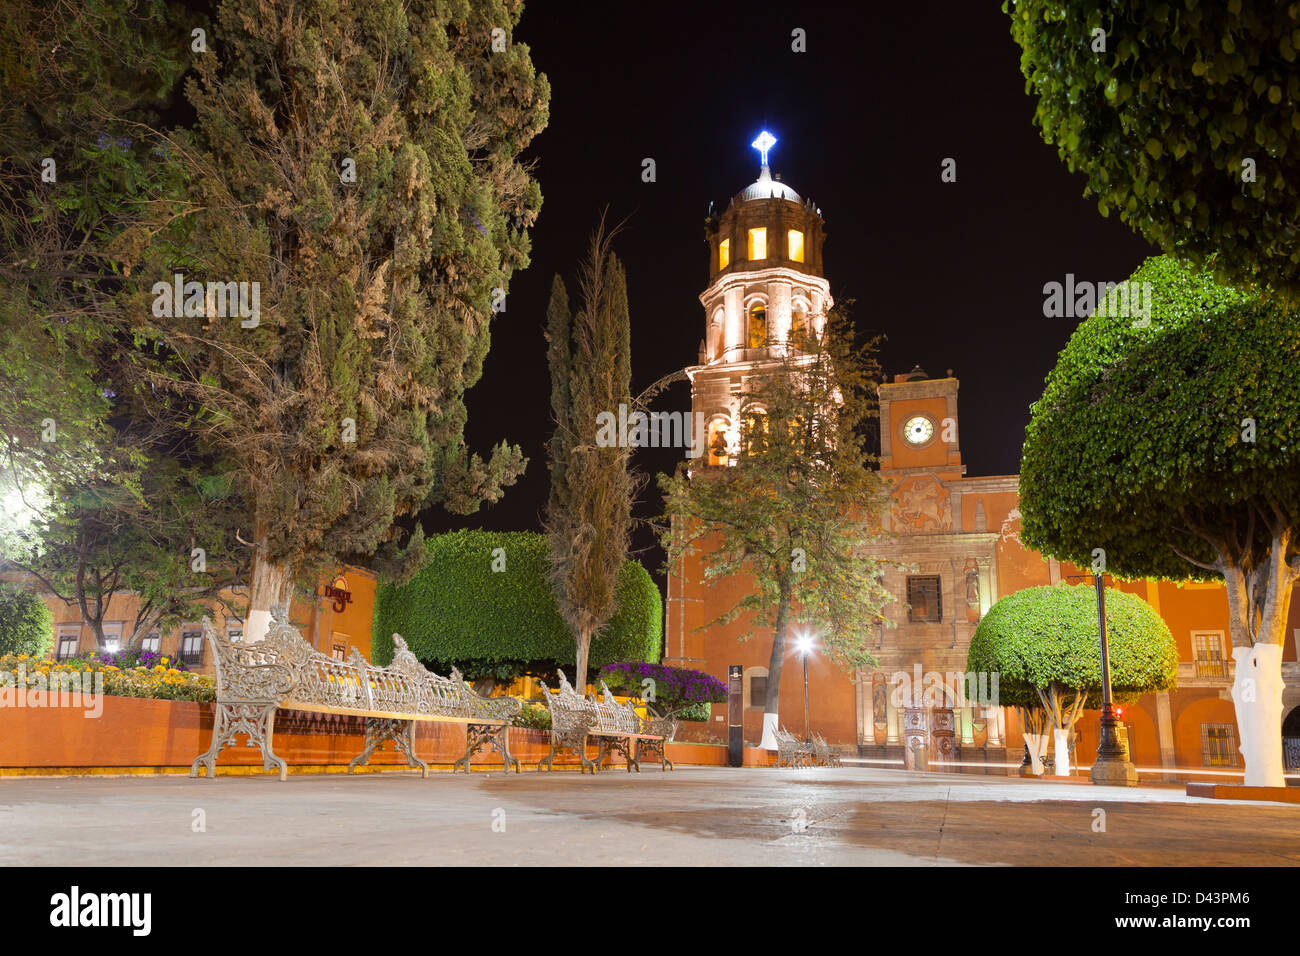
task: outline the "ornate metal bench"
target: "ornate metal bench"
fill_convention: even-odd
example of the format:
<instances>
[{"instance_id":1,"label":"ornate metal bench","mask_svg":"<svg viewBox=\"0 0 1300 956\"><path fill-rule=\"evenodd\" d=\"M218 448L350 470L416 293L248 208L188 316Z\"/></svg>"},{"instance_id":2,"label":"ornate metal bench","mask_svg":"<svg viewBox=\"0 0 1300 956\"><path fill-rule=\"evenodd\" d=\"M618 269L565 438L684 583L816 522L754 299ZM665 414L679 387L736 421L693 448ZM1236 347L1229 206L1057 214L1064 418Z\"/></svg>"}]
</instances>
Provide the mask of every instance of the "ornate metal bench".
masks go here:
<instances>
[{"instance_id":1,"label":"ornate metal bench","mask_svg":"<svg viewBox=\"0 0 1300 956\"><path fill-rule=\"evenodd\" d=\"M674 735L676 722L670 718L641 719L631 704L619 704L605 684L601 683L602 697L598 699L578 695L560 670L558 691L553 694L544 682L540 682L551 714L552 722L550 752L537 766L552 770L555 757L560 750L572 750L580 756L583 773L590 767L594 775L612 750L625 758L628 772L639 771L642 755L657 757L663 770L673 770L673 763L666 757L665 744ZM585 755L588 737L596 738L599 748L595 762Z\"/></svg>"},{"instance_id":2,"label":"ornate metal bench","mask_svg":"<svg viewBox=\"0 0 1300 956\"><path fill-rule=\"evenodd\" d=\"M206 616L202 626L216 666L217 693L211 746L192 764L191 777L197 777L201 764L213 778L217 755L240 734L247 734L247 746L260 746L266 771L278 768L281 780L287 779L287 763L271 749L276 709L365 716L365 750L350 762L348 769L367 764L371 754L389 741L427 778L429 765L414 754L414 721L458 722L467 724L466 754L454 763L453 772L463 765L467 773L472 755L487 745L501 754L507 773L512 763L518 773L521 763L508 752L507 730L522 704L514 697L484 698L474 693L454 670L448 679L425 670L399 635L394 635L396 650L392 665L382 669L366 662L355 648L347 661L340 661L314 650L289 622L286 607L272 609L272 623L265 640L250 645L222 638Z\"/></svg>"},{"instance_id":3,"label":"ornate metal bench","mask_svg":"<svg viewBox=\"0 0 1300 956\"><path fill-rule=\"evenodd\" d=\"M819 766L832 767L842 766L841 751L838 746L829 745L825 739L813 733L812 742L815 763Z\"/></svg>"},{"instance_id":4,"label":"ornate metal bench","mask_svg":"<svg viewBox=\"0 0 1300 956\"><path fill-rule=\"evenodd\" d=\"M810 745L805 744L787 731L782 728L776 731L778 750L777 767L811 767L813 763L814 751Z\"/></svg>"}]
</instances>

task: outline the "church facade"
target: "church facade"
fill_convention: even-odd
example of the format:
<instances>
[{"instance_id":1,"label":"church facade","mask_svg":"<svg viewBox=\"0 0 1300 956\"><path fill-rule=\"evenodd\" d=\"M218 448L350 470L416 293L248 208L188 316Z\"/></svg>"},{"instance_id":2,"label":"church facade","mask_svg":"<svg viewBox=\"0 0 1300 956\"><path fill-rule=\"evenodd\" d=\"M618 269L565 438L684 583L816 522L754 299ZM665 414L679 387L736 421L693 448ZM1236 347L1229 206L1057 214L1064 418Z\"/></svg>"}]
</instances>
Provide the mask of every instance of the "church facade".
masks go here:
<instances>
[{"instance_id":1,"label":"church facade","mask_svg":"<svg viewBox=\"0 0 1300 956\"><path fill-rule=\"evenodd\" d=\"M880 385L880 472L889 493L879 554L893 561L884 583L896 599L885 611L891 623L864 637L878 665L851 673L840 672L814 649L804 658L791 639L783 667L780 722L792 733L804 735L805 667L809 729L872 763L1014 774L1021 765L1025 744L1014 712L963 682L968 645L983 614L1001 597L1027 587L1057 583L1092 584L1090 572L1043 557L1020 543L1018 475L969 476L962 461L958 379L914 369ZM693 407L709 428L707 468L726 468L739 450L739 423L748 381L772 368L800 328L819 329L835 300L821 264L825 228L820 209L774 176L765 161L758 178L708 220L709 283L700 296L706 327L696 364L688 367ZM1170 781L1239 776L1242 764L1230 688L1234 677L1226 595L1221 585L1107 581L1107 585L1142 596L1165 620L1179 643L1179 688L1125 706L1122 715L1135 765ZM686 556L669 569L664 662L703 670L726 681L729 665L743 667L744 738L751 747L760 743L771 634L741 641L746 623L710 624L745 593L750 583L740 577L704 584L701 554ZM1300 602L1293 602L1284 652L1284 744L1288 771L1300 767L1300 666L1296 660ZM1086 711L1075 732L1076 761L1089 765L1097 747L1098 713ZM726 704L713 705L710 723L683 731L693 738L721 742L726 739ZM909 700L901 688L936 680L958 691L934 700Z\"/></svg>"}]
</instances>

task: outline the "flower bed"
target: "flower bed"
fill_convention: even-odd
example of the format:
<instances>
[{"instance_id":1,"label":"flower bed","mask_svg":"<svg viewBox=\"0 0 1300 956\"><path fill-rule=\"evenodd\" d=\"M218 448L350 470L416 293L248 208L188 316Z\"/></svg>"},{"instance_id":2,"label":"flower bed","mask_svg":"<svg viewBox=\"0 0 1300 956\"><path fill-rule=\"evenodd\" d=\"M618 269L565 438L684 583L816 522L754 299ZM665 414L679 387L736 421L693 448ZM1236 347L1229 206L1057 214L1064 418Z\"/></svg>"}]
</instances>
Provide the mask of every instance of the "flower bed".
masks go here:
<instances>
[{"instance_id":1,"label":"flower bed","mask_svg":"<svg viewBox=\"0 0 1300 956\"><path fill-rule=\"evenodd\" d=\"M133 666L123 666L95 657L56 661L24 655L0 655L0 685L30 689L51 689L74 686L86 692L102 693L109 696L208 702L215 700L215 682L213 678L192 673L172 665L168 658L158 656L157 663L138 663ZM148 659L147 652L139 657Z\"/></svg>"}]
</instances>

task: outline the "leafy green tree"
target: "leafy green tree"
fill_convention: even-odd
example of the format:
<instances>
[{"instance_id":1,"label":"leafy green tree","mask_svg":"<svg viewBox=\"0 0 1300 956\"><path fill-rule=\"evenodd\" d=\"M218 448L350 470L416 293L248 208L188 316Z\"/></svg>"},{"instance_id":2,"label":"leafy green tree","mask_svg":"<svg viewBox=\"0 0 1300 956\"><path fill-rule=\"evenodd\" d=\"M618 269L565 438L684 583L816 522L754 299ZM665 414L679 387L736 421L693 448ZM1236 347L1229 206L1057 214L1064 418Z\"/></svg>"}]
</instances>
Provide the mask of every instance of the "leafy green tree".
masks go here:
<instances>
[{"instance_id":1,"label":"leafy green tree","mask_svg":"<svg viewBox=\"0 0 1300 956\"><path fill-rule=\"evenodd\" d=\"M529 673L553 681L556 668L572 669L576 647L549 585L549 544L546 535L528 532L492 532L465 530L432 536L425 541L425 563L405 585L384 577L377 591L373 629L372 660L383 665L392 659L392 633L402 634L417 657L438 673L447 673L453 666L488 688L497 680L509 681ZM615 593L616 611L604 629L593 638L590 655L593 666L626 661L658 661L661 652L663 615L659 588L640 564L627 559L620 570Z\"/></svg>"},{"instance_id":2,"label":"leafy green tree","mask_svg":"<svg viewBox=\"0 0 1300 956\"><path fill-rule=\"evenodd\" d=\"M34 658L44 657L53 648L54 638L51 612L39 596L13 583L0 582L0 655L13 654L25 654Z\"/></svg>"},{"instance_id":3,"label":"leafy green tree","mask_svg":"<svg viewBox=\"0 0 1300 956\"><path fill-rule=\"evenodd\" d=\"M184 203L159 203L147 225L119 243L125 265L158 283L136 304L134 334L159 343L159 357L141 372L144 382L194 410L186 424L231 471L237 492L249 503L254 554L247 639L261 638L272 606L289 599L295 577L373 555L379 567L406 574L420 563L422 533L397 519L437 505L464 514L498 498L525 468L520 449L501 443L486 461L465 447L465 391L478 380L489 344L489 319L504 307L509 276L529 261L529 231L540 206L540 191L520 155L546 123L549 86L511 34L523 10L515 0L379 0L357 3L224 0L187 90L197 116L196 128L170 137L168 148L187 176ZM226 284L177 298L166 292L180 274L184 282Z\"/></svg>"},{"instance_id":4,"label":"leafy green tree","mask_svg":"<svg viewBox=\"0 0 1300 956\"><path fill-rule=\"evenodd\" d=\"M559 275L554 278L548 310L547 336L555 430L548 446L551 488L544 521L550 544L551 583L560 612L573 632L576 646L575 687L586 686L590 644L616 611L616 583L630 546L633 502L638 484L629 467L631 449L599 427L599 420L630 413L630 327L625 271L611 249L613 234L601 220L579 272L581 298L577 311L571 311L566 287Z\"/></svg>"},{"instance_id":5,"label":"leafy green tree","mask_svg":"<svg viewBox=\"0 0 1300 956\"><path fill-rule=\"evenodd\" d=\"M996 602L979 623L968 650L967 671L998 675L998 693L1001 704L1019 707L1025 730L1034 723L1025 712L1040 706L1055 733L1056 773L1069 774L1068 734L1085 709L1098 709L1103 695L1096 595L1092 586L1059 585L1030 588L1009 595ZM1176 687L1178 655L1175 640L1161 616L1138 596L1107 588L1106 615L1112 692L1119 701ZM1030 740L1031 749L1037 752L1039 740Z\"/></svg>"},{"instance_id":6,"label":"leafy green tree","mask_svg":"<svg viewBox=\"0 0 1300 956\"><path fill-rule=\"evenodd\" d=\"M1028 90L1038 98L1034 122L1071 168L1087 176L1086 194L1096 195L1103 215L1115 208L1126 223L1165 252L1187 257L1196 266L1212 265L1219 280L1241 286L1272 285L1290 297L1300 290L1300 245L1296 240L1296 209L1300 207L1300 181L1295 160L1300 154L1300 73L1296 62L1300 39L1300 8L1296 4L1233 0L1225 4L1131 0L1102 4L1086 0L1006 0Z\"/></svg>"},{"instance_id":7,"label":"leafy green tree","mask_svg":"<svg viewBox=\"0 0 1300 956\"><path fill-rule=\"evenodd\" d=\"M0 258L0 467L10 495L26 499L24 513L87 480L131 484L142 469L140 459L108 421L114 414L114 367L135 345L112 331L122 301L140 281L119 270L108 249L117 238L142 221L147 199L179 187L174 167L153 152L157 141L139 130L157 119L177 85L183 68L177 51L185 49L177 12L158 0L101 0L55 5L19 1L6 3L0 23L0 153L0 241L5 253ZM10 535L19 529L10 521L4 529Z\"/></svg>"},{"instance_id":8,"label":"leafy green tree","mask_svg":"<svg viewBox=\"0 0 1300 956\"><path fill-rule=\"evenodd\" d=\"M1282 786L1281 717L1281 657L1293 587L1300 574L1300 380L1290 371L1300 364L1300 322L1295 312L1224 286L1166 256L1146 260L1129 281L1151 286L1150 321L1112 314L1108 301L1077 329L1061 354L1032 413L1025 440L1020 484L1024 542L1046 554L1122 576L1224 581L1237 675L1233 691L1248 783Z\"/></svg>"},{"instance_id":9,"label":"leafy green tree","mask_svg":"<svg viewBox=\"0 0 1300 956\"><path fill-rule=\"evenodd\" d=\"M762 746L774 748L787 638L794 619L817 631L829 659L846 670L875 663L866 646L892 597L881 584L884 562L871 554L871 543L880 536L881 485L866 446L865 427L877 417L875 386L879 378L871 346L855 346L852 325L832 313L822 334L811 333L793 347L777 353L750 382L742 398L738 452L732 466L679 466L676 475L660 477L670 523L662 536L671 567L696 550L703 553L705 581L747 574L752 583L742 598L705 626L731 623L744 615L748 625L743 640L764 629L772 633Z\"/></svg>"}]
</instances>

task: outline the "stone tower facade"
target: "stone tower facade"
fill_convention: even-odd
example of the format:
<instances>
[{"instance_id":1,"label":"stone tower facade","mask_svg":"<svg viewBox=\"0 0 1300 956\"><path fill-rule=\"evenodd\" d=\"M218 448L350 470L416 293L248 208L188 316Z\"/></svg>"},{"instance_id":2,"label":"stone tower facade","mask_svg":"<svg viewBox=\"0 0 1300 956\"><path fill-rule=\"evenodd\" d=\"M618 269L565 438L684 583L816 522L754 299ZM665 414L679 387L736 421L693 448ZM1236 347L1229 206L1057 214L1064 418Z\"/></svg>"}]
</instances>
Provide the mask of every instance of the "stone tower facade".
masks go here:
<instances>
[{"instance_id":1,"label":"stone tower facade","mask_svg":"<svg viewBox=\"0 0 1300 956\"><path fill-rule=\"evenodd\" d=\"M707 464L725 466L738 450L742 396L747 390L747 379L773 367L802 330L820 332L833 301L821 262L825 228L819 209L773 175L765 162L756 181L734 196L719 215L711 209L705 232L709 250L709 284L699 297L704 310L705 330L696 364L685 370L692 384L692 409L708 430Z\"/></svg>"}]
</instances>

